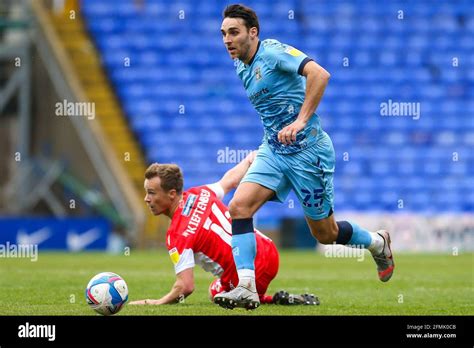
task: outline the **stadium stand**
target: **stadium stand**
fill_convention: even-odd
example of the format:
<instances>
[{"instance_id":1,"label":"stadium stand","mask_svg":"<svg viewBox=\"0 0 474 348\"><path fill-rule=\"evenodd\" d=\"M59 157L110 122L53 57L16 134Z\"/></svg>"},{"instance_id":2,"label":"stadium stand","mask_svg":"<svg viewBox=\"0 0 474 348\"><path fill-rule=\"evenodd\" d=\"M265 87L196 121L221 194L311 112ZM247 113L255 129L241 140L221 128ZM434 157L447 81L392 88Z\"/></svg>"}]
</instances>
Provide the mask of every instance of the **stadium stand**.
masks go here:
<instances>
[{"instance_id":1,"label":"stadium stand","mask_svg":"<svg viewBox=\"0 0 474 348\"><path fill-rule=\"evenodd\" d=\"M405 10L405 1L382 2L361 0L352 2L277 0L271 4L247 0L245 4L255 9L260 19L261 39L274 38L297 47L313 58L331 73L331 79L318 111L324 128L332 136L337 156L335 183L336 210L396 212L402 199L404 209L418 213L474 211L474 68L474 1L454 1L457 6L433 5L433 1L418 1ZM219 1L110 1L81 1L82 13L88 30L94 41L130 126L143 149L147 162L177 162L184 170L187 187L215 181L234 163L217 163L219 150L257 149L263 133L259 118L247 98L222 42L220 34L221 13L226 3ZM268 204L258 213L261 219L285 216L303 216L295 197L289 196L296 204ZM419 103L420 116L391 117L381 115L382 104L392 102Z\"/></svg>"}]
</instances>

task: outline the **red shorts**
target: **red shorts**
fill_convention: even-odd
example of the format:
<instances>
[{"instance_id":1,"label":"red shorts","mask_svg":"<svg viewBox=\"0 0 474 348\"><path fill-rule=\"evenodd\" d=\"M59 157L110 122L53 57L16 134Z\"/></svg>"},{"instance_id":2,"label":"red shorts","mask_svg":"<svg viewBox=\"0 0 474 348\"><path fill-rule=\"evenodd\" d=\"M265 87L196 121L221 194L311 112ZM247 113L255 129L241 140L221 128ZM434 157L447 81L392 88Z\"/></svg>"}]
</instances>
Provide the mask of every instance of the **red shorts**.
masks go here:
<instances>
[{"instance_id":1,"label":"red shorts","mask_svg":"<svg viewBox=\"0 0 474 348\"><path fill-rule=\"evenodd\" d=\"M255 271L257 291L260 297L264 296L270 283L277 275L279 267L279 256L277 248L270 239L257 237L257 254L255 260ZM220 278L214 280L209 287L209 293L212 299L215 295L224 291L230 291L234 286L234 284L238 284L238 278L237 271L232 273L230 281L221 280Z\"/></svg>"}]
</instances>

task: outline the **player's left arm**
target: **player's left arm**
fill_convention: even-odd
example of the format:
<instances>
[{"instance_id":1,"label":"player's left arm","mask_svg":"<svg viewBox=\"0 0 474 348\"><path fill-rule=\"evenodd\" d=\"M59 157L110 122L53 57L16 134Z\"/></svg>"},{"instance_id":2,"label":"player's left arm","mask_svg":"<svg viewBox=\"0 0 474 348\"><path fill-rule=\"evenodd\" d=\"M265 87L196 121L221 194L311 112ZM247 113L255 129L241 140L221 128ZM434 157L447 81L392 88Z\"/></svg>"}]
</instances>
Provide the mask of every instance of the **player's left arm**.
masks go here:
<instances>
[{"instance_id":1,"label":"player's left arm","mask_svg":"<svg viewBox=\"0 0 474 348\"><path fill-rule=\"evenodd\" d=\"M305 99L298 116L294 122L280 130L278 134L278 140L284 144L290 144L296 140L297 133L303 129L314 114L321 100L330 77L330 74L325 69L315 62L311 60L305 64L302 73L302 75L306 77L306 88Z\"/></svg>"},{"instance_id":2,"label":"player's left arm","mask_svg":"<svg viewBox=\"0 0 474 348\"><path fill-rule=\"evenodd\" d=\"M131 305L153 305L172 304L180 302L183 299L191 294L194 290L194 279L193 268L189 268L182 271L176 275L176 280L174 284L169 293L165 295L159 299L149 299L130 302Z\"/></svg>"}]
</instances>

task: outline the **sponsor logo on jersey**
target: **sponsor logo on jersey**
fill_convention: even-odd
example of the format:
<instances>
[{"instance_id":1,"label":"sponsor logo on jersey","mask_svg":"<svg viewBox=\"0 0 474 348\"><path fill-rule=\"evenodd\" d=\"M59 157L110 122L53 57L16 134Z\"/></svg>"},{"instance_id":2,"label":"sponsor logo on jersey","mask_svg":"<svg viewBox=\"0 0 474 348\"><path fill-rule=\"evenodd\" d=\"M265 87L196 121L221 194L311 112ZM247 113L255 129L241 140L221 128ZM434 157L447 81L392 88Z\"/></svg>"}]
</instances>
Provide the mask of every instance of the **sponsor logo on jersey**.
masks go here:
<instances>
[{"instance_id":1,"label":"sponsor logo on jersey","mask_svg":"<svg viewBox=\"0 0 474 348\"><path fill-rule=\"evenodd\" d=\"M249 98L252 103L256 101L256 99L265 94L269 93L269 90L266 88L264 88L249 96Z\"/></svg>"},{"instance_id":2,"label":"sponsor logo on jersey","mask_svg":"<svg viewBox=\"0 0 474 348\"><path fill-rule=\"evenodd\" d=\"M190 194L187 199L185 204L184 205L181 215L185 216L189 216L192 208L197 197L197 195L191 194Z\"/></svg>"},{"instance_id":3,"label":"sponsor logo on jersey","mask_svg":"<svg viewBox=\"0 0 474 348\"><path fill-rule=\"evenodd\" d=\"M186 229L183 233L183 236L187 237L190 234L195 234L200 223L203 215L206 211L210 196L210 191L206 190L207 189L202 189L199 195L198 202L191 216L188 224Z\"/></svg>"},{"instance_id":4,"label":"sponsor logo on jersey","mask_svg":"<svg viewBox=\"0 0 474 348\"><path fill-rule=\"evenodd\" d=\"M303 54L302 52L295 48L291 47L287 47L285 50L285 53L287 53L295 57L297 57Z\"/></svg>"},{"instance_id":5,"label":"sponsor logo on jersey","mask_svg":"<svg viewBox=\"0 0 474 348\"><path fill-rule=\"evenodd\" d=\"M173 264L177 264L179 261L180 256L178 251L176 247L175 247L171 249L170 248L169 253L170 257L173 263Z\"/></svg>"}]
</instances>

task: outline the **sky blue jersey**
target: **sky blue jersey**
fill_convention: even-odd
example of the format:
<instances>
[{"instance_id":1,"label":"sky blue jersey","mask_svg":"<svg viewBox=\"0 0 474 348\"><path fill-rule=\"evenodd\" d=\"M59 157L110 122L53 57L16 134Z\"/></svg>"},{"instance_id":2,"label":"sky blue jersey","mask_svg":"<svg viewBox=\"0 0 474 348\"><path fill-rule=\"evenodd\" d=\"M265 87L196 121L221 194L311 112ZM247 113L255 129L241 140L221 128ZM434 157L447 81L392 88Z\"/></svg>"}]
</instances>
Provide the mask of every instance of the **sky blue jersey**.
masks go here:
<instances>
[{"instance_id":1,"label":"sky blue jersey","mask_svg":"<svg viewBox=\"0 0 474 348\"><path fill-rule=\"evenodd\" d=\"M289 145L284 145L278 141L278 133L281 129L290 124L297 118L305 97L306 79L301 75L305 64L312 59L297 49L273 39L267 39L259 42L256 54L248 66L238 59L236 69L238 75L242 80L248 97L260 116L264 127L264 140L274 152L282 154L296 153L316 143L317 137L321 132L319 117L314 113L305 128L297 134L296 142Z\"/></svg>"}]
</instances>

